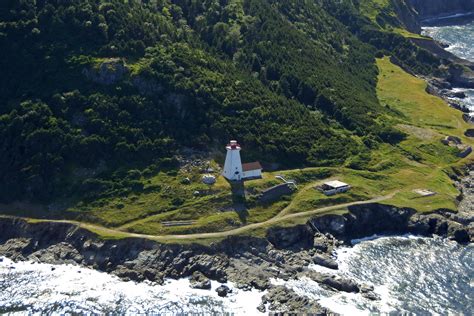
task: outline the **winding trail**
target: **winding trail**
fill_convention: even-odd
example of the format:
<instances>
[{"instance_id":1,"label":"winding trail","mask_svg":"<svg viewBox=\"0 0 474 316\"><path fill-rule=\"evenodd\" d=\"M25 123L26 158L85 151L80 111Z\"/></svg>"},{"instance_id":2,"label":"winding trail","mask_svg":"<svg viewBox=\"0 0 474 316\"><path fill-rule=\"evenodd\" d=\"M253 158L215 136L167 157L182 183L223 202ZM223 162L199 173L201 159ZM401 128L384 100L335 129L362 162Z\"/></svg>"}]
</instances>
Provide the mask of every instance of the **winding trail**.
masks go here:
<instances>
[{"instance_id":1,"label":"winding trail","mask_svg":"<svg viewBox=\"0 0 474 316\"><path fill-rule=\"evenodd\" d=\"M364 200L341 204L318 208L308 211L298 213L284 214L284 210L279 214L272 218L266 221L251 224L230 230L219 232L178 235L151 235L126 232L116 229L108 228L90 223L86 223L70 220L32 220L39 222L45 222L66 223L75 225L79 228L83 228L95 232L102 233L106 235L134 238L143 238L158 241L165 241L169 242L176 241L190 241L202 239L213 239L224 238L228 236L238 235L249 231L271 225L286 220L309 216L315 214L322 215L326 213L356 205L360 205L372 203L376 203L393 198L399 191L395 191L385 196L381 196L368 200ZM0 218L17 218L19 217L0 215Z\"/></svg>"}]
</instances>

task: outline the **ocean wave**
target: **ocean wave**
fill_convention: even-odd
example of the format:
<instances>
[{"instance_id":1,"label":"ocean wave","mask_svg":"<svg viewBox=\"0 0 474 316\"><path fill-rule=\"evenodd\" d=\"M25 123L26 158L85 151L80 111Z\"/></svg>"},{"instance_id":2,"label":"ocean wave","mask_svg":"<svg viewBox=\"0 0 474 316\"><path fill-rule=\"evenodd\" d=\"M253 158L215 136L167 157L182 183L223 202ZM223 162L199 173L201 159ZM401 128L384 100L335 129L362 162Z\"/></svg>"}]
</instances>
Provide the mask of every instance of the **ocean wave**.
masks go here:
<instances>
[{"instance_id":1,"label":"ocean wave","mask_svg":"<svg viewBox=\"0 0 474 316\"><path fill-rule=\"evenodd\" d=\"M15 263L4 257L0 265L0 314L4 313L26 315L47 311L51 314L63 315L69 313L100 314L122 314L126 315L151 314L173 315L187 313L211 314L215 313L241 315L255 314L262 297L265 293L257 290L247 291L239 290L230 282L226 284L234 291L225 298L219 297L215 290L221 284L212 280L212 290L200 290L190 288L188 279L168 280L162 285L145 282L140 283L123 281L116 276L94 270L71 265L54 265L31 262L21 262Z\"/></svg>"}]
</instances>

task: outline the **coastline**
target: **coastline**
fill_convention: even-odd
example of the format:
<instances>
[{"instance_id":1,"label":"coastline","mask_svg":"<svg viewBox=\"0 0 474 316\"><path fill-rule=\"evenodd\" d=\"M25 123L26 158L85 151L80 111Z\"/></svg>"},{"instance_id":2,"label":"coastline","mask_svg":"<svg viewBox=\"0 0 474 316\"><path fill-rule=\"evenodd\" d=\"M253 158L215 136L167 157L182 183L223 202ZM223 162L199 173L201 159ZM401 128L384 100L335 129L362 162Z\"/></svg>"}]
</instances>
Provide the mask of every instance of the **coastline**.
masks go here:
<instances>
[{"instance_id":1,"label":"coastline","mask_svg":"<svg viewBox=\"0 0 474 316\"><path fill-rule=\"evenodd\" d=\"M462 112L464 120L469 123L474 124L474 105L462 101L470 97L471 91L474 91L474 60L463 58L448 50L448 45L438 39L434 38L428 33L430 40L416 39L412 39L416 44L432 53L440 58L445 59L450 63L448 77L444 78L433 76L428 76L423 78L428 84L426 91L431 94L440 97L448 103L448 105ZM474 23L474 12L463 13L444 15L432 18L420 20L420 24L425 28L440 27L452 25L460 25ZM471 137L472 129L466 132L466 136ZM423 28L421 34L426 32Z\"/></svg>"},{"instance_id":2,"label":"coastline","mask_svg":"<svg viewBox=\"0 0 474 316\"><path fill-rule=\"evenodd\" d=\"M458 25L462 25L471 22L474 18L474 11L468 12L460 11L456 13L443 14L436 16L429 17L425 17L420 20L421 27L428 26L437 26Z\"/></svg>"},{"instance_id":3,"label":"coastline","mask_svg":"<svg viewBox=\"0 0 474 316\"><path fill-rule=\"evenodd\" d=\"M457 213L446 209L424 214L411 209L394 207L381 204L368 204L349 207L349 213L341 215L328 215L312 218L306 224L288 228L271 228L265 237L232 236L206 246L195 244L164 244L140 238L129 238L118 240L105 240L86 230L66 223L30 222L16 218L1 218L0 254L14 261L32 261L54 264L70 264L91 268L116 275L123 280L148 281L162 285L164 280L189 278L191 287L205 289L211 281L222 283L232 282L238 289L266 291L259 306L260 311L295 312L329 314L328 310L280 285L272 283L271 279L295 280L305 276L325 287L341 292L356 293L377 301L375 293L365 285L350 279L340 278L326 271L337 271L337 263L331 255L341 246L351 246L353 239L374 236L387 236L411 234L419 236L429 236L438 235L465 244L474 241L474 225L471 205ZM470 184L474 177L471 165L470 175L458 181L459 186L472 203ZM324 273L307 268L314 264L326 268Z\"/></svg>"},{"instance_id":4,"label":"coastline","mask_svg":"<svg viewBox=\"0 0 474 316\"><path fill-rule=\"evenodd\" d=\"M327 215L311 218L306 224L288 228L276 227L269 230L265 237L231 236L207 246L194 243L188 244L161 243L142 238L103 239L92 232L69 223L36 222L18 218L0 217L0 254L15 261L30 261L54 264L71 264L113 274L124 280L162 284L168 279L181 280L189 277L191 288L208 289L209 282L222 284L230 282L240 289L247 291L266 291L259 308L259 312L301 312L323 314L331 314L329 310L308 299L303 298L293 291L270 281L276 278L284 280L307 278L335 291L357 293L370 299L377 300L377 296L371 288L354 280L337 278L330 271L337 271L337 263L333 258L334 250L353 245L354 239L364 240L376 236L397 236L409 234L428 237L437 236L454 240L461 244L471 244L474 239L474 166L470 165L463 176L456 177L456 185L461 192L458 212L447 210L438 210L428 213L420 213L415 210L376 203L349 206L349 213L341 215ZM456 81L431 77L424 79L428 82L427 91L442 98L452 106L465 113L465 119L474 124L474 119L466 109L451 101L456 89ZM322 272L309 271L310 264L325 268ZM452 78L459 78L459 74L454 74ZM471 64L474 71L474 63L466 61ZM223 297L227 293L224 287Z\"/></svg>"}]
</instances>

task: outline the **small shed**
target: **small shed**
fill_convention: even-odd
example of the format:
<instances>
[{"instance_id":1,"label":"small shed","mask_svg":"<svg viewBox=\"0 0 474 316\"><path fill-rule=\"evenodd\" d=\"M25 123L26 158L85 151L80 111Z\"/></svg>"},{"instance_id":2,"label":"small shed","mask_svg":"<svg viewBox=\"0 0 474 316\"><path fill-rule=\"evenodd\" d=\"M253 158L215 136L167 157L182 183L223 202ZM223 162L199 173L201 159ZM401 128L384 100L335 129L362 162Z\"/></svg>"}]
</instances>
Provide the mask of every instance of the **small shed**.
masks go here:
<instances>
[{"instance_id":1,"label":"small shed","mask_svg":"<svg viewBox=\"0 0 474 316\"><path fill-rule=\"evenodd\" d=\"M247 180L248 179L255 179L262 178L262 169L263 169L260 163L261 162L253 162L249 163L246 163L242 164L242 168L243 174L242 178Z\"/></svg>"},{"instance_id":2,"label":"small shed","mask_svg":"<svg viewBox=\"0 0 474 316\"><path fill-rule=\"evenodd\" d=\"M328 196L334 195L340 193L347 192L351 187L349 184L342 182L338 180L333 180L335 181L329 181L321 185L318 189Z\"/></svg>"}]
</instances>

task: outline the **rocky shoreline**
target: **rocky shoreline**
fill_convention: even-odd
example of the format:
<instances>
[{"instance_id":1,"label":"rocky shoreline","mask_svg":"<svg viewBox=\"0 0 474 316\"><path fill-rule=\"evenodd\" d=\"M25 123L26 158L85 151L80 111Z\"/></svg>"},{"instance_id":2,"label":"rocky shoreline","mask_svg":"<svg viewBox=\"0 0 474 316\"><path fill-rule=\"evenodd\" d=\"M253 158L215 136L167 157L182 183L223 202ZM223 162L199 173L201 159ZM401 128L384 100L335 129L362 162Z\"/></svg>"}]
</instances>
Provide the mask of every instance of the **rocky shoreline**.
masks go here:
<instances>
[{"instance_id":1,"label":"rocky shoreline","mask_svg":"<svg viewBox=\"0 0 474 316\"><path fill-rule=\"evenodd\" d=\"M377 295L370 286L336 276L330 273L320 273L307 268L312 263L335 271L339 268L331 253L340 245L350 245L350 239L375 235L388 235L411 234L423 236L441 235L461 243L470 243L474 238L474 218L473 214L474 188L474 169L464 178L459 180L457 184L462 193L459 212L440 210L427 214L418 213L414 210L379 204L369 204L350 207L349 213L341 215L327 215L313 218L304 225L287 228L270 228L265 238L234 236L207 246L195 244L163 244L145 239L133 238L118 240L103 240L93 233L70 224L44 222L30 223L25 220L16 218L0 218L0 254L16 261L27 260L55 264L75 264L114 274L125 280L143 281L148 280L160 284L167 278L190 278L191 287L209 289L209 279L223 283L231 280L239 289L248 290L253 288L266 291L258 310L262 312L300 312L326 315L330 312L313 301L282 286L272 284L271 279L290 279L306 277L333 291L357 293L369 299L378 300ZM224 285L218 288L218 294L224 298L231 290Z\"/></svg>"},{"instance_id":2,"label":"rocky shoreline","mask_svg":"<svg viewBox=\"0 0 474 316\"><path fill-rule=\"evenodd\" d=\"M410 38L411 41L418 46L430 52L435 56L446 62L445 66L447 71L442 77L432 76L423 77L428 83L427 92L442 98L452 107L464 112L463 118L469 123L474 123L474 117L467 107L453 99L463 99L466 95L462 92L452 90L456 88L474 89L474 62L463 59L446 50L447 46L443 43L431 39L423 38ZM470 22L474 17L474 2L470 2L459 0L448 1L444 0L396 0L394 3L397 10L397 14L400 20L410 32L421 34L423 25L428 26L444 25L452 23L460 24ZM399 61L392 57L392 62L401 66L406 72L413 73L406 67Z\"/></svg>"}]
</instances>

